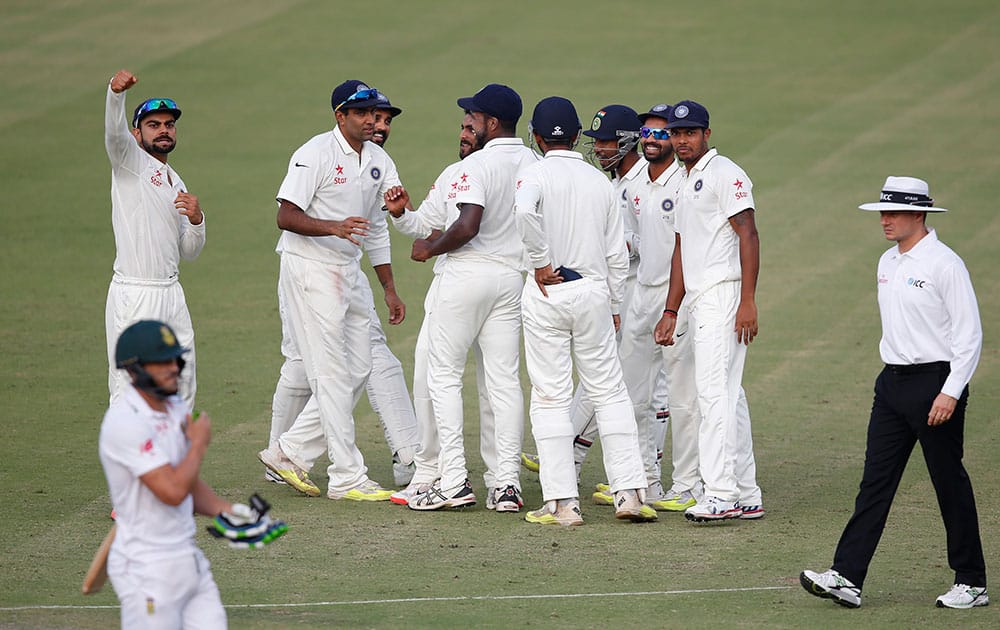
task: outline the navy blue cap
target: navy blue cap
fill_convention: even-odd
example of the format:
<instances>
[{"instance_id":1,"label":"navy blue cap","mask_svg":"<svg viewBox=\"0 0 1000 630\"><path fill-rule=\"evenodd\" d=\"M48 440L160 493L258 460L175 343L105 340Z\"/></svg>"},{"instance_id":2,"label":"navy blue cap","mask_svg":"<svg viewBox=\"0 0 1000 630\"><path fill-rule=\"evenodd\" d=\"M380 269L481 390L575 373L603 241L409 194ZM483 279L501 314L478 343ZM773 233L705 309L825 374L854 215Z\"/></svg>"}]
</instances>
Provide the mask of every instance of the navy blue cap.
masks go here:
<instances>
[{"instance_id":1,"label":"navy blue cap","mask_svg":"<svg viewBox=\"0 0 1000 630\"><path fill-rule=\"evenodd\" d=\"M471 97L464 97L457 100L458 107L471 112L481 112L497 118L502 121L517 122L523 111L521 98L513 89L505 85L497 84L488 84Z\"/></svg>"},{"instance_id":2,"label":"navy blue cap","mask_svg":"<svg viewBox=\"0 0 1000 630\"><path fill-rule=\"evenodd\" d=\"M144 101L137 106L134 111L132 121L132 126L137 128L139 124L146 116L156 113L171 113L174 117L175 121L181 117L181 111L173 99L165 98L152 98Z\"/></svg>"},{"instance_id":3,"label":"navy blue cap","mask_svg":"<svg viewBox=\"0 0 1000 630\"><path fill-rule=\"evenodd\" d=\"M638 133L641 126L641 122L637 112L628 106L617 104L612 104L603 108L595 114L589 129L582 133L587 136L599 140L615 140L621 137L621 132Z\"/></svg>"},{"instance_id":4,"label":"navy blue cap","mask_svg":"<svg viewBox=\"0 0 1000 630\"><path fill-rule=\"evenodd\" d=\"M709 114L707 109L702 105L694 101L688 100L684 100L679 102L674 106L673 111L669 114L667 128L709 128Z\"/></svg>"},{"instance_id":5,"label":"navy blue cap","mask_svg":"<svg viewBox=\"0 0 1000 630\"><path fill-rule=\"evenodd\" d=\"M571 101L565 98L557 96L551 96L542 100L535 106L530 124L533 133L537 133L543 138L549 140L572 140L582 127L575 108Z\"/></svg>"},{"instance_id":6,"label":"navy blue cap","mask_svg":"<svg viewBox=\"0 0 1000 630\"><path fill-rule=\"evenodd\" d=\"M358 80L348 80L335 87L331 96L331 106L334 111L341 109L376 107L378 101L378 91L368 86L365 82Z\"/></svg>"},{"instance_id":7,"label":"navy blue cap","mask_svg":"<svg viewBox=\"0 0 1000 630\"><path fill-rule=\"evenodd\" d=\"M639 116L640 121L644 124L647 119L651 117L655 117L668 120L673 107L672 105L661 103L651 107L649 111Z\"/></svg>"},{"instance_id":8,"label":"navy blue cap","mask_svg":"<svg viewBox=\"0 0 1000 630\"><path fill-rule=\"evenodd\" d=\"M400 115L402 111L399 107L392 106L387 96L383 93L379 92L377 97L378 101L376 105L375 104L376 109L385 110L389 112L390 116L394 118Z\"/></svg>"}]
</instances>

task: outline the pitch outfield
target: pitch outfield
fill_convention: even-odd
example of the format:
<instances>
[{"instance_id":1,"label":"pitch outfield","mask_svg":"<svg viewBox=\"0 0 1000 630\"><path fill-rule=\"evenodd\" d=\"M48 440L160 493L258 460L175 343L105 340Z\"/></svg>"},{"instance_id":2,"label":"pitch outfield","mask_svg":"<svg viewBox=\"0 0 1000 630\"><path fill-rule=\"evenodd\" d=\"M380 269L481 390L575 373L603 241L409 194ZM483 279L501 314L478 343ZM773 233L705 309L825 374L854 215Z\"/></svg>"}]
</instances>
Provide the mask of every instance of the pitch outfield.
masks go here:
<instances>
[{"instance_id":1,"label":"pitch outfield","mask_svg":"<svg viewBox=\"0 0 1000 630\"><path fill-rule=\"evenodd\" d=\"M160 3L14 1L0 7L0 176L4 193L0 325L4 440L0 444L0 494L7 517L1 550L0 627L109 628L118 619L112 590L87 599L77 593L91 555L108 527L106 489L96 456L97 425L106 404L103 308L113 253L102 129L105 80L122 66L141 78L127 102L154 95L174 96L185 112L172 162L202 201L208 220L209 242L200 260L181 269L199 341L199 406L213 414L215 434L203 475L225 495L240 500L259 489L293 528L287 537L260 553L233 552L200 535L235 628L305 627L726 626L828 627L833 626L1000 625L997 606L967 612L935 610L932 600L949 586L944 534L920 454L914 453L858 611L844 610L802 593L796 578L802 568L825 569L850 508L860 471L871 383L878 368L874 265L885 245L874 217L853 208L871 199L888 173L925 177L948 214L931 222L969 265L980 301L986 339L967 421L966 463L975 484L988 565L998 566L1000 349L997 327L1000 287L994 270L1000 222L995 215L1000 67L1000 9L988 2L713 3L696 7L563 1L479 6L457 2L409 3L395 7L258 0ZM279 364L273 195L294 147L330 125L329 90L349 76L371 81L403 108L388 146L411 192L419 198L441 168L454 159L460 113L453 101L495 80L520 90L528 112L540 98L557 93L574 100L583 118L610 101L637 107L694 97L711 109L715 144L753 177L762 245L761 335L751 349L745 382L754 418L756 453L768 516L760 522L698 527L666 514L648 527L616 523L608 509L585 506L586 527L571 531L541 528L478 508L458 513L417 514L396 506L335 503L264 484L254 454L266 440L271 398ZM407 261L408 239L394 239L397 285L410 310L406 323L389 331L391 346L409 368L430 268ZM370 408L358 407L359 440L375 479L390 480L389 459ZM582 491L602 479L597 451L584 469ZM483 488L471 421L467 431L475 487ZM522 480L530 507L541 501L535 474L525 473Z\"/></svg>"}]
</instances>

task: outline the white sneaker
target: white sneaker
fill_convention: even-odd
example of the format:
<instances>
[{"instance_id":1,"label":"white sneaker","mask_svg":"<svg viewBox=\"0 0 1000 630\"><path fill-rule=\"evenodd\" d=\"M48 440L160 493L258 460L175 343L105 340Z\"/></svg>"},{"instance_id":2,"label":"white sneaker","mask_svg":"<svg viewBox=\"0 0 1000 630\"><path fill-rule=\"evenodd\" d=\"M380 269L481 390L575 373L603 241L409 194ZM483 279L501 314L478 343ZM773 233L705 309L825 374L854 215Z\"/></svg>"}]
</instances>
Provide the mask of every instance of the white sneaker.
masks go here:
<instances>
[{"instance_id":1,"label":"white sneaker","mask_svg":"<svg viewBox=\"0 0 1000 630\"><path fill-rule=\"evenodd\" d=\"M739 501L726 501L717 497L712 496L708 496L693 506L685 510L685 516L689 521L700 522L738 518L743 514Z\"/></svg>"},{"instance_id":2,"label":"white sneaker","mask_svg":"<svg viewBox=\"0 0 1000 630\"><path fill-rule=\"evenodd\" d=\"M519 489L512 485L508 485L503 488L495 488L489 495L493 499L495 512L518 512L523 505L521 494ZM487 502L489 503L489 497Z\"/></svg>"},{"instance_id":3,"label":"white sneaker","mask_svg":"<svg viewBox=\"0 0 1000 630\"><path fill-rule=\"evenodd\" d=\"M415 484L411 482L406 488L397 491L392 494L389 499L392 503L400 505L408 505L409 501L418 494L427 490L432 485L424 483Z\"/></svg>"},{"instance_id":4,"label":"white sneaker","mask_svg":"<svg viewBox=\"0 0 1000 630\"><path fill-rule=\"evenodd\" d=\"M806 591L818 597L831 599L837 604L851 608L857 608L861 606L861 589L857 587L849 580L831 568L824 573L818 573L808 570L803 571L800 575L800 583ZM938 598L939 605L942 598Z\"/></svg>"},{"instance_id":5,"label":"white sneaker","mask_svg":"<svg viewBox=\"0 0 1000 630\"><path fill-rule=\"evenodd\" d=\"M936 599L936 606L940 608L967 609L975 607L990 605L986 587L973 587L962 584L954 584L950 590Z\"/></svg>"},{"instance_id":6,"label":"white sneaker","mask_svg":"<svg viewBox=\"0 0 1000 630\"><path fill-rule=\"evenodd\" d=\"M491 487L486 489L486 499L485 508L488 510L495 510L497 505L495 492L496 488Z\"/></svg>"},{"instance_id":7,"label":"white sneaker","mask_svg":"<svg viewBox=\"0 0 1000 630\"><path fill-rule=\"evenodd\" d=\"M584 525L578 499L564 499L559 501L554 500L546 502L540 509L531 511L526 514L525 520L530 523L554 525L573 526Z\"/></svg>"},{"instance_id":8,"label":"white sneaker","mask_svg":"<svg viewBox=\"0 0 1000 630\"><path fill-rule=\"evenodd\" d=\"M467 478L460 487L443 492L439 480L424 491L417 494L407 504L410 509L422 511L446 508L459 508L473 505L477 502L470 482Z\"/></svg>"},{"instance_id":9,"label":"white sneaker","mask_svg":"<svg viewBox=\"0 0 1000 630\"><path fill-rule=\"evenodd\" d=\"M655 510L644 503L639 490L631 489L614 492L614 499L615 515L617 519L629 520L633 522L647 522L656 521L658 517Z\"/></svg>"},{"instance_id":10,"label":"white sneaker","mask_svg":"<svg viewBox=\"0 0 1000 630\"><path fill-rule=\"evenodd\" d=\"M265 473L264 477L265 481L281 485L288 485L279 475L268 468L265 468Z\"/></svg>"}]
</instances>

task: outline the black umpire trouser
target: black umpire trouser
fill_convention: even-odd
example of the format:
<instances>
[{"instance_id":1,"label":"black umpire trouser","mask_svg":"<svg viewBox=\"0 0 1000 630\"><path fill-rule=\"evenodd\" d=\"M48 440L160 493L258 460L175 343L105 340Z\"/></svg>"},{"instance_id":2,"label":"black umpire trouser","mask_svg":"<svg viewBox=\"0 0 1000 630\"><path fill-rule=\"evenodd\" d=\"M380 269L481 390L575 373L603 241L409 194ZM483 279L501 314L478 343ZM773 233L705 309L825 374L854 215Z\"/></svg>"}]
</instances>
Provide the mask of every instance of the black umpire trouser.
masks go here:
<instances>
[{"instance_id":1,"label":"black umpire trouser","mask_svg":"<svg viewBox=\"0 0 1000 630\"><path fill-rule=\"evenodd\" d=\"M853 514L840 538L832 567L860 588L865 580L869 566L881 536L897 489L915 443L919 440L945 525L949 565L955 572L955 583L986 587L986 574L972 485L962 462L964 422L969 390L965 388L949 421L935 427L927 426L928 415L933 402L949 374L949 363L943 362L906 366L886 366L876 380L874 400L868 429L864 471Z\"/></svg>"}]
</instances>

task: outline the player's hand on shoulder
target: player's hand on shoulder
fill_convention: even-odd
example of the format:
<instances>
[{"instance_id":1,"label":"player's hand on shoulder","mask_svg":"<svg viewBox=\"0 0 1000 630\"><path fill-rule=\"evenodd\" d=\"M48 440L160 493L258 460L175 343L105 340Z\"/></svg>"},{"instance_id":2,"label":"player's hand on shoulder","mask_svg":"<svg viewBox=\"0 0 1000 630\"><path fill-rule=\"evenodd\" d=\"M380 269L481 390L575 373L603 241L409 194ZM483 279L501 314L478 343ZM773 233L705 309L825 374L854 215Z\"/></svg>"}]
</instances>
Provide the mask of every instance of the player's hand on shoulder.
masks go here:
<instances>
[{"instance_id":1,"label":"player's hand on shoulder","mask_svg":"<svg viewBox=\"0 0 1000 630\"><path fill-rule=\"evenodd\" d=\"M367 236L370 222L366 219L357 216L353 216L341 221L330 221L331 230L329 234L349 241L354 244L360 246L360 242L356 237L363 237Z\"/></svg>"},{"instance_id":2,"label":"player's hand on shoulder","mask_svg":"<svg viewBox=\"0 0 1000 630\"><path fill-rule=\"evenodd\" d=\"M188 217L189 221L192 225L199 225L204 221L204 216L197 196L181 191L177 196L174 203L180 214Z\"/></svg>"},{"instance_id":3,"label":"player's hand on shoulder","mask_svg":"<svg viewBox=\"0 0 1000 630\"><path fill-rule=\"evenodd\" d=\"M192 445L197 444L201 444L207 447L211 439L211 420L207 412L199 412L195 418L188 414L185 425L185 434Z\"/></svg>"},{"instance_id":4,"label":"player's hand on shoulder","mask_svg":"<svg viewBox=\"0 0 1000 630\"><path fill-rule=\"evenodd\" d=\"M117 72L112 78L110 82L110 87L113 92L120 93L128 89L137 83L138 80L130 71L123 69Z\"/></svg>"}]
</instances>

